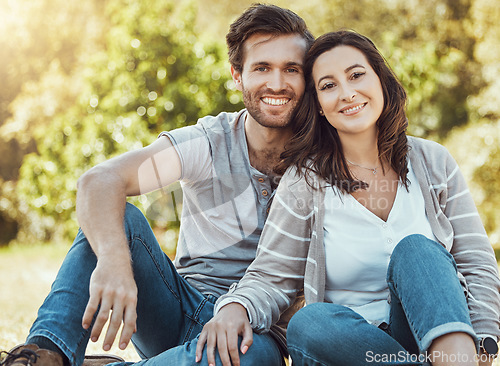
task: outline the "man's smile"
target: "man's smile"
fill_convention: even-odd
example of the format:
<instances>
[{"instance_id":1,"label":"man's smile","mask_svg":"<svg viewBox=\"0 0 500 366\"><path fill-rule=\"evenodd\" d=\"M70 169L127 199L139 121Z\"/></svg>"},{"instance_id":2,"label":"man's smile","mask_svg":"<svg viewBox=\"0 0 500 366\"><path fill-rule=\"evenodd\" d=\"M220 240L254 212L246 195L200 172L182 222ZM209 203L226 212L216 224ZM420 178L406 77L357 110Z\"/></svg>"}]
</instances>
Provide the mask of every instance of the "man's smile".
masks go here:
<instances>
[{"instance_id":1,"label":"man's smile","mask_svg":"<svg viewBox=\"0 0 500 366\"><path fill-rule=\"evenodd\" d=\"M260 99L266 104L275 106L279 106L287 104L291 99L292 98L278 98L268 97L264 97Z\"/></svg>"}]
</instances>

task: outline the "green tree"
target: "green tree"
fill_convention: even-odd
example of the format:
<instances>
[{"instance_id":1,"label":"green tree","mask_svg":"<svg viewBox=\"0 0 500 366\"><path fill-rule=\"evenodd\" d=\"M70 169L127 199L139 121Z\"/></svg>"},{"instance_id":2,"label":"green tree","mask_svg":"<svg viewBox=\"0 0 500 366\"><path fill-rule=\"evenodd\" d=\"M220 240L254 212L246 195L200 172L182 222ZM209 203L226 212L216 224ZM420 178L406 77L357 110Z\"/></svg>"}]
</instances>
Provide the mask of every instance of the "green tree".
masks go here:
<instances>
[{"instance_id":1,"label":"green tree","mask_svg":"<svg viewBox=\"0 0 500 366\"><path fill-rule=\"evenodd\" d=\"M173 2L112 0L107 2L104 15L108 19L107 30L102 49L90 58L84 68L85 80L76 104L67 111L56 115L49 126L39 133L35 133L38 151L26 157L22 166L18 189L19 195L40 218L53 218L49 221L37 220L36 224L50 224L36 228L25 228L27 232L43 233L42 239L47 239L55 235L73 236L76 228L74 217L75 187L77 178L89 168L113 156L151 143L162 130L168 130L193 123L201 116L225 110L235 110L241 107L240 98L235 92L229 89L230 81L224 50L220 43L208 42L202 43L194 29L196 14L194 6L189 2L174 6ZM142 199L138 203L147 203Z\"/></svg>"},{"instance_id":2,"label":"green tree","mask_svg":"<svg viewBox=\"0 0 500 366\"><path fill-rule=\"evenodd\" d=\"M74 217L75 180L91 166L122 152L149 144L159 132L195 122L198 116L242 108L240 95L231 89L223 41L230 22L254 1L204 0L166 1L98 0L76 3L59 0L0 2L0 62L0 189L0 241L9 241L19 229L18 240L26 240L28 235L44 239L60 235L73 237L76 224ZM465 172L489 233L495 242L499 228L494 209L500 202L492 190L499 153L493 148L500 144L496 131L500 120L500 83L496 76L500 71L500 6L491 0L362 0L349 2L341 0L273 0L275 4L290 8L303 16L315 35L341 28L354 29L372 38L389 61L408 91L410 133L439 140L448 146ZM146 208L155 199L169 200L168 195L159 193L149 198L140 197L134 201ZM164 228L169 219L154 221L154 228Z\"/></svg>"},{"instance_id":3,"label":"green tree","mask_svg":"<svg viewBox=\"0 0 500 366\"><path fill-rule=\"evenodd\" d=\"M4 1L0 2L0 83L0 162L0 190L1 194L0 213L0 244L7 242L16 236L20 221L24 215L15 188L24 155L30 152L36 151L36 144L31 135L33 128L42 122L47 126L55 112L63 103L53 96L60 90L64 91L65 87L59 82L61 78L66 78L76 67L82 51L99 29L92 19L92 14L99 13L99 2L93 1L78 4L61 0L35 0L33 1ZM57 82L50 80L57 76Z\"/></svg>"},{"instance_id":4,"label":"green tree","mask_svg":"<svg viewBox=\"0 0 500 366\"><path fill-rule=\"evenodd\" d=\"M293 0L277 0L273 3L292 9L303 17L315 35L344 28L355 30L371 38L386 57L403 83L409 94L408 112L410 123L410 133L417 135L441 139L455 126L461 126L474 119L474 113L469 108L468 99L477 94L485 85L480 64L476 58L474 52L477 42L477 33L474 28L476 20L475 13L479 2L485 3L489 0L386 0L382 1L366 0L349 1L339 0L311 0L307 1ZM207 1L199 6L211 15L206 17L203 25L216 28L220 35L227 29L210 22L213 16L221 13L226 14L228 21L217 24L226 24L253 1L247 0L237 2L226 0Z\"/></svg>"},{"instance_id":5,"label":"green tree","mask_svg":"<svg viewBox=\"0 0 500 366\"><path fill-rule=\"evenodd\" d=\"M468 98L468 107L472 115L470 123L462 128L454 130L446 140L445 144L457 159L469 183L472 192L491 242L498 248L500 244L500 218L498 208L500 204L500 152L498 146L500 146L500 81L497 76L500 71L500 45L498 41L500 37L500 4L486 0L476 0L470 10L472 22L470 25L471 31L476 37L476 43L474 49L474 56L480 64L478 70L486 84L479 93Z\"/></svg>"}]
</instances>

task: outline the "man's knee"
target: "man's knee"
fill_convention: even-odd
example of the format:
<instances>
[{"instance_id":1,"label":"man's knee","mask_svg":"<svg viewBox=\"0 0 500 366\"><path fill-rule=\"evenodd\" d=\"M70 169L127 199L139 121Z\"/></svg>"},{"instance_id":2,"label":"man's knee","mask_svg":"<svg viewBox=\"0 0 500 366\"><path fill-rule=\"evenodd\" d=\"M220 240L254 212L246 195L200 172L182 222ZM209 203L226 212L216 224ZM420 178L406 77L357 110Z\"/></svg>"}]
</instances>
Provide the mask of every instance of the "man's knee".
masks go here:
<instances>
[{"instance_id":1,"label":"man's knee","mask_svg":"<svg viewBox=\"0 0 500 366\"><path fill-rule=\"evenodd\" d=\"M141 210L134 205L130 203L126 202L125 216L125 220L138 221L146 220L145 216L144 215Z\"/></svg>"},{"instance_id":2,"label":"man's knee","mask_svg":"<svg viewBox=\"0 0 500 366\"><path fill-rule=\"evenodd\" d=\"M125 211L124 220L124 224L127 234L130 234L130 232L139 230L142 231L141 228L149 231L150 227L149 223L144 215L141 210L132 204L127 202Z\"/></svg>"},{"instance_id":3,"label":"man's knee","mask_svg":"<svg viewBox=\"0 0 500 366\"><path fill-rule=\"evenodd\" d=\"M268 334L259 334L253 333L253 343L245 354L245 355L240 354L242 365L258 366L267 365L279 365L283 358L276 341ZM241 337L239 337L238 347L241 347Z\"/></svg>"},{"instance_id":4,"label":"man's knee","mask_svg":"<svg viewBox=\"0 0 500 366\"><path fill-rule=\"evenodd\" d=\"M240 362L242 365L249 366L278 365L284 360L277 344L272 337L267 334L265 335L260 335L253 333L253 342L246 353L244 355L239 351ZM192 355L197 345L198 337L184 345L184 353ZM207 355L206 353L207 349L205 345L202 358L200 365L207 364ZM216 366L222 365L217 349L216 348L215 353ZM238 336L238 349L240 349L242 338Z\"/></svg>"}]
</instances>

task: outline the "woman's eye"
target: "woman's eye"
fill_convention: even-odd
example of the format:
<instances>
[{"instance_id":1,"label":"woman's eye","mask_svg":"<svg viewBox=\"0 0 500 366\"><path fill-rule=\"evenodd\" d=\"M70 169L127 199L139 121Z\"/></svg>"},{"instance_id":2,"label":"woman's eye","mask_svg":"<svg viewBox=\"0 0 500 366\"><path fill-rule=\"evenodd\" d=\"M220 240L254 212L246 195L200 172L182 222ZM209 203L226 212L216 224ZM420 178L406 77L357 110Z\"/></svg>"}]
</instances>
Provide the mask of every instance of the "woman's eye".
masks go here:
<instances>
[{"instance_id":1,"label":"woman's eye","mask_svg":"<svg viewBox=\"0 0 500 366\"><path fill-rule=\"evenodd\" d=\"M352 74L352 78L355 79L357 79L364 75L364 73L360 72L356 72Z\"/></svg>"},{"instance_id":2,"label":"woman's eye","mask_svg":"<svg viewBox=\"0 0 500 366\"><path fill-rule=\"evenodd\" d=\"M335 85L334 83L330 82L329 83L325 83L321 88L320 86L320 90L324 90L333 88Z\"/></svg>"}]
</instances>

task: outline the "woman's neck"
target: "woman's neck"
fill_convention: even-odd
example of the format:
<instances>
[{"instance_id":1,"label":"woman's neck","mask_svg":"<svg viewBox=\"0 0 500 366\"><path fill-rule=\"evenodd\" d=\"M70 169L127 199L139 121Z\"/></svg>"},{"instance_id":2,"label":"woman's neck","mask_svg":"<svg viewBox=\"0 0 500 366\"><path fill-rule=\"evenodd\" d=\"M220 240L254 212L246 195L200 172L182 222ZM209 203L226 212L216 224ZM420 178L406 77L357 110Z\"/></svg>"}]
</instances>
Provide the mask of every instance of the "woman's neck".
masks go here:
<instances>
[{"instance_id":1,"label":"woman's neck","mask_svg":"<svg viewBox=\"0 0 500 366\"><path fill-rule=\"evenodd\" d=\"M344 156L348 162L370 168L374 168L380 166L377 140L377 136L369 135L367 134L363 135L357 134L355 135L343 134L340 138L342 145Z\"/></svg>"}]
</instances>

